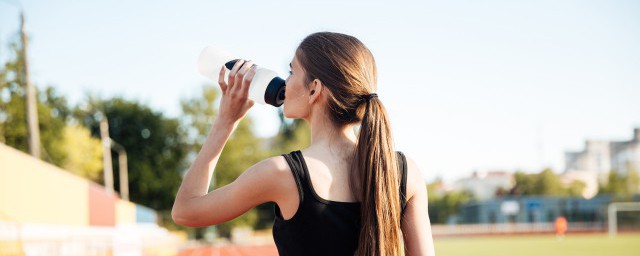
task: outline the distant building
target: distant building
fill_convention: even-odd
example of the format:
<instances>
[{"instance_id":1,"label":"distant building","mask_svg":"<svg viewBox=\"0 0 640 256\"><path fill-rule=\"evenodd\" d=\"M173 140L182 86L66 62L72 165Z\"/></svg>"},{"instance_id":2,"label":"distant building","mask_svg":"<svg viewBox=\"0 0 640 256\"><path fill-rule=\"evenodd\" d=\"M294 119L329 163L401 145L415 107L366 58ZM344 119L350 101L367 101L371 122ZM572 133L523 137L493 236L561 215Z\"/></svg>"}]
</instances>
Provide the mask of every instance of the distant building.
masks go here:
<instances>
[{"instance_id":1,"label":"distant building","mask_svg":"<svg viewBox=\"0 0 640 256\"><path fill-rule=\"evenodd\" d=\"M471 177L460 179L453 184L453 189L459 191L466 191L470 193L478 200L493 199L496 195L496 191L501 190L510 190L515 184L515 180L512 173L501 171L477 172L476 170Z\"/></svg>"},{"instance_id":2,"label":"distant building","mask_svg":"<svg viewBox=\"0 0 640 256\"><path fill-rule=\"evenodd\" d=\"M575 152L566 152L565 155L566 171L576 170L594 172L598 174L606 174L611 170L610 151L610 141L603 141L587 140L585 143L585 148L583 151Z\"/></svg>"},{"instance_id":3,"label":"distant building","mask_svg":"<svg viewBox=\"0 0 640 256\"><path fill-rule=\"evenodd\" d=\"M640 171L640 128L635 128L633 138L627 141L586 140L584 150L577 152L565 152L565 173L578 172L585 172L582 176L587 175L595 175L601 183L606 182L610 171L614 170L620 174L625 175L631 171Z\"/></svg>"},{"instance_id":4,"label":"distant building","mask_svg":"<svg viewBox=\"0 0 640 256\"><path fill-rule=\"evenodd\" d=\"M611 142L611 168L621 174L625 174L631 171L640 171L640 128L634 128L634 137L629 141L617 141Z\"/></svg>"}]
</instances>

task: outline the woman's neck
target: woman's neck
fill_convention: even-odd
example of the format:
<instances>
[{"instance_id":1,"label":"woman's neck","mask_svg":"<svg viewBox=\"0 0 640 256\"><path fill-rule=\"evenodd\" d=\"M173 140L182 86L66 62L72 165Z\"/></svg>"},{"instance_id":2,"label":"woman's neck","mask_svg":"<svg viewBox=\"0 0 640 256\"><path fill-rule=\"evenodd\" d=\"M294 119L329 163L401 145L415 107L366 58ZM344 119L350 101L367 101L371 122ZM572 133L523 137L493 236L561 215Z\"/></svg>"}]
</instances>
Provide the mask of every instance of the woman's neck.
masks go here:
<instances>
[{"instance_id":1,"label":"woman's neck","mask_svg":"<svg viewBox=\"0 0 640 256\"><path fill-rule=\"evenodd\" d=\"M354 147L357 140L353 129L353 125L336 126L327 116L322 114L320 114L311 116L308 121L311 129L311 144L308 148L328 148L341 154L350 153Z\"/></svg>"}]
</instances>

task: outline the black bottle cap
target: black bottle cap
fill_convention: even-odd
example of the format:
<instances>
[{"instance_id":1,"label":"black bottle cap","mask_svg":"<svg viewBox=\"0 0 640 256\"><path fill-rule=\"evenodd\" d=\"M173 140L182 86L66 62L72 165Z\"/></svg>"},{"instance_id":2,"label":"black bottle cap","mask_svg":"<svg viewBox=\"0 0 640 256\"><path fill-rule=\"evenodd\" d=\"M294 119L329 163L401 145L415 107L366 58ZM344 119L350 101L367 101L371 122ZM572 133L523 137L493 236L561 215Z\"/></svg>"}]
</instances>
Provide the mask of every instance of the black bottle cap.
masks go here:
<instances>
[{"instance_id":1,"label":"black bottle cap","mask_svg":"<svg viewBox=\"0 0 640 256\"><path fill-rule=\"evenodd\" d=\"M285 94L285 82L282 78L275 76L269 83L266 89L265 93L265 97L264 99L266 103L277 107L281 106L284 102Z\"/></svg>"}]
</instances>

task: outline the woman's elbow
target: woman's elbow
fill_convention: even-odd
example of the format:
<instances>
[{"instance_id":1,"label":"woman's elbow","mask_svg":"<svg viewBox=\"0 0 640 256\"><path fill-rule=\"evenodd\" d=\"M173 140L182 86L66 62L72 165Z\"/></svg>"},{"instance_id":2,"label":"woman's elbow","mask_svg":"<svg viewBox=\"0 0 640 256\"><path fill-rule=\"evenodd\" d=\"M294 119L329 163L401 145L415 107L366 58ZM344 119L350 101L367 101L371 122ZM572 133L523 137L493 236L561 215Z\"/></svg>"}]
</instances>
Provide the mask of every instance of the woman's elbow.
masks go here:
<instances>
[{"instance_id":1,"label":"woman's elbow","mask_svg":"<svg viewBox=\"0 0 640 256\"><path fill-rule=\"evenodd\" d=\"M192 217L188 216L182 215L173 210L172 213L172 218L174 222L175 223L182 226L194 228L199 227L208 226L202 224L198 222L198 220Z\"/></svg>"},{"instance_id":2,"label":"woman's elbow","mask_svg":"<svg viewBox=\"0 0 640 256\"><path fill-rule=\"evenodd\" d=\"M204 227L219 224L221 222L216 221L212 221L211 219L200 216L192 211L182 208L178 208L174 206L171 213L172 219L176 224L187 227L195 228L200 227Z\"/></svg>"},{"instance_id":3,"label":"woman's elbow","mask_svg":"<svg viewBox=\"0 0 640 256\"><path fill-rule=\"evenodd\" d=\"M184 226L189 226L189 218L186 217L179 208L174 205L174 206L172 209L171 214L173 222L179 225Z\"/></svg>"},{"instance_id":4,"label":"woman's elbow","mask_svg":"<svg viewBox=\"0 0 640 256\"><path fill-rule=\"evenodd\" d=\"M189 211L184 209L183 207L179 207L175 203L172 209L171 214L173 222L179 225L189 227L197 227L197 223L195 223L195 219L191 216L189 216Z\"/></svg>"}]
</instances>

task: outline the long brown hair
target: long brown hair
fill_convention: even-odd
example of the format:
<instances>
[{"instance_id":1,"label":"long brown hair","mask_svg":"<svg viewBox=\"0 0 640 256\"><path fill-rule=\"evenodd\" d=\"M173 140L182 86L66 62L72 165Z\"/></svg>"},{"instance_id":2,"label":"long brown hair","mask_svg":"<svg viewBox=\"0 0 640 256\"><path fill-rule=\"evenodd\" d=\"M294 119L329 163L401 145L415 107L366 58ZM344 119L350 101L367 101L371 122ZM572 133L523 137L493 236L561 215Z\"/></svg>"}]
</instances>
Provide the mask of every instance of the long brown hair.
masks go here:
<instances>
[{"instance_id":1,"label":"long brown hair","mask_svg":"<svg viewBox=\"0 0 640 256\"><path fill-rule=\"evenodd\" d=\"M337 126L361 122L359 134L353 159L351 176L352 192L361 202L361 226L357 255L400 255L403 251L400 221L401 216L397 160L393 148L390 125L385 108L379 99L370 95L376 91L377 81L375 60L367 47L355 37L339 33L322 32L309 35L301 43L296 52L296 56L307 75L306 84L317 78L328 89L327 98L328 115Z\"/></svg>"}]
</instances>

